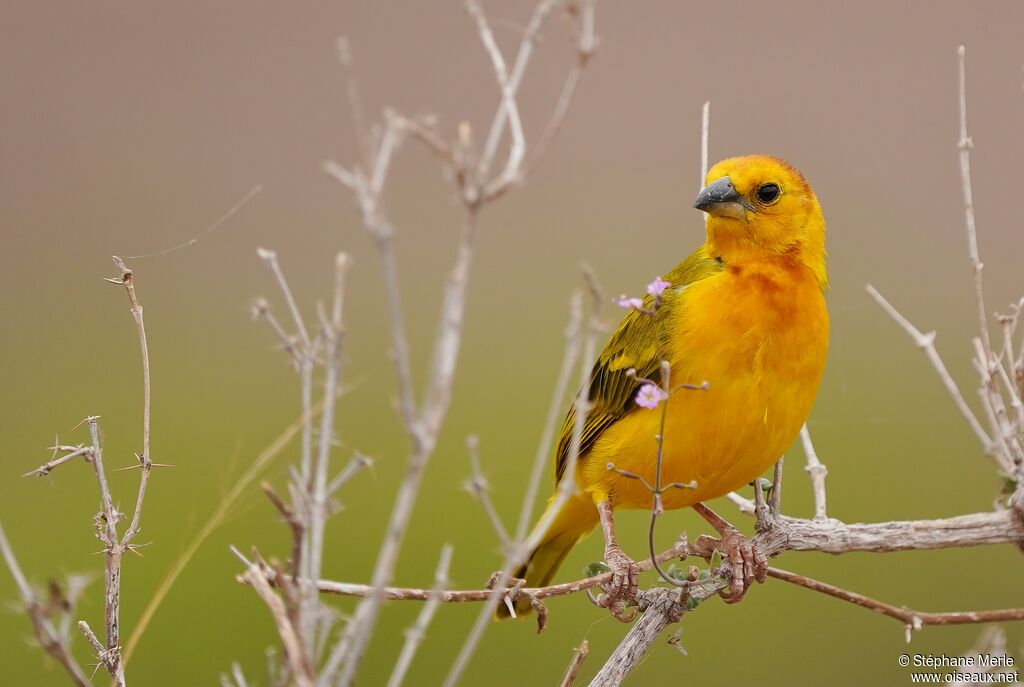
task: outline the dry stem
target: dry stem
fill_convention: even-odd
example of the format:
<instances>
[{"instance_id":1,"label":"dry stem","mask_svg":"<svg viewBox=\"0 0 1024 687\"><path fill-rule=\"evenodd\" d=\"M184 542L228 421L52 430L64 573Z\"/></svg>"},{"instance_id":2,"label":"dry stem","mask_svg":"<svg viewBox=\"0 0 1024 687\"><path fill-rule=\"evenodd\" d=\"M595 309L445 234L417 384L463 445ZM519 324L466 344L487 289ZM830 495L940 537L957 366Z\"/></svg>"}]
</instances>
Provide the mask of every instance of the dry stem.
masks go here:
<instances>
[{"instance_id":1,"label":"dry stem","mask_svg":"<svg viewBox=\"0 0 1024 687\"><path fill-rule=\"evenodd\" d=\"M67 631L62 631L55 626L47 609L40 601L35 591L28 582L19 564L3 529L0 524L0 551L15 581L25 612L32 624L35 638L41 648L61 665L73 682L79 687L91 687L91 683L72 653L70 646L70 637Z\"/></svg>"}]
</instances>

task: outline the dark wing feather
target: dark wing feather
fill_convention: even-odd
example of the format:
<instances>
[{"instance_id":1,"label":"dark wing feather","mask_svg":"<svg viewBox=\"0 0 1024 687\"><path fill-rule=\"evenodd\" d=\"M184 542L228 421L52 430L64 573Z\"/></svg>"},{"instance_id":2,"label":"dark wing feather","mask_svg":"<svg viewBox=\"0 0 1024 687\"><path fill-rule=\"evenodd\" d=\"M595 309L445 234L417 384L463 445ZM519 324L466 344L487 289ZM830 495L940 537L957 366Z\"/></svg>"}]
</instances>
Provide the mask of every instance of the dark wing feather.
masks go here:
<instances>
[{"instance_id":1,"label":"dark wing feather","mask_svg":"<svg viewBox=\"0 0 1024 687\"><path fill-rule=\"evenodd\" d=\"M679 315L679 289L723 270L721 262L709 257L701 248L663 278L671 284L663 293L661 302L653 315L632 310L626 315L604 348L592 370L589 396L592 407L584 422L580 442L579 456L583 457L605 429L636 407L635 396L642 383L637 378L645 378L660 383L660 367L659 350L664 350L667 339L674 327L668 322ZM557 445L555 479L560 481L571 452L576 417L574 403L566 415ZM644 308L648 311L653 304L653 297L647 296L644 301ZM628 369L636 369L635 376L627 375Z\"/></svg>"}]
</instances>

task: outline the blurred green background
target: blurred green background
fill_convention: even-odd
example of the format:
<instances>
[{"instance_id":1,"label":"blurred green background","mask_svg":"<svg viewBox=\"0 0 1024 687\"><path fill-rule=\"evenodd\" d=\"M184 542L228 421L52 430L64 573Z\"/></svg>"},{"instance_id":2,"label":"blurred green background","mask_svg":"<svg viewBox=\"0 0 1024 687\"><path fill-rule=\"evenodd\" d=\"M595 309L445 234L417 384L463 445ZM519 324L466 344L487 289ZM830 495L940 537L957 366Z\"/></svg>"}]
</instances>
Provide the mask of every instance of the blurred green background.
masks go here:
<instances>
[{"instance_id":1,"label":"blurred green background","mask_svg":"<svg viewBox=\"0 0 1024 687\"><path fill-rule=\"evenodd\" d=\"M129 465L140 441L141 395L137 345L123 292L99 280L114 273L108 256L154 252L196 236L258 182L266 189L224 226L190 249L133 262L147 318L154 379L153 459L177 465L155 474L144 514L144 557L124 561L123 625L129 633L154 586L243 469L298 413L297 383L269 332L247 319L247 301L276 291L254 252L257 245L276 248L306 312L330 291L332 254L342 248L354 256L348 314L348 393L340 404L338 464L356 448L378 459L341 494L346 509L332 522L326 568L333 579L368 580L405 458L405 439L390 405L394 396L381 276L349 195L319 170L322 158L356 158L333 38L350 35L368 107L437 114L449 134L464 117L481 133L498 101L490 66L460 2L328 2L291 4L233 1L204 3L4 3L0 11L0 205L2 209L0 379L4 449L0 457L0 517L27 573L39 583L67 571L102 570L90 524L97 502L93 477L83 464L67 465L43 481L18 477L47 458L55 432L68 442L84 441L83 416L100 414L108 464ZM442 543L454 544L453 584L478 588L499 563L496 541L477 503L460 486L469 472L463 437L477 432L495 503L510 523L518 508L560 356L566 300L586 259L611 293L634 292L687 255L702 239L702 221L690 205L698 186L700 105L712 100L712 159L759 151L786 157L812 180L828 217L833 331L829 365L810 425L829 478L830 514L848 521L938 517L991 508L995 473L919 351L862 291L873 282L923 330L939 329L938 347L972 403L974 382L968 358L975 323L957 167L956 45L966 43L975 194L989 305L997 310L1021 295L1020 160L1024 154L1022 3L975 3L598 3L599 48L564 129L525 186L483 213L461 365L449 422L431 464L396 577L399 584L428 585ZM688 658L659 643L629 684L904 684L910 680L895 660L907 647L896 621L771 580L735 608L712 601L684 620L682 639ZM237 585L229 543L286 557L287 532L255 487L202 549L174 587L127 669L132 685L209 684L236 659L260 685L264 648L275 639L270 617L251 591ZM779 565L924 611L1023 605L1021 552L1003 548L879 555L786 555ZM387 200L398 237L405 305L417 369L424 369L461 212L433 159L409 142L394 166ZM474 685L555 684L581 638L591 641L590 676L627 629L579 597L552 600L549 629L538 637L531 623L494 624L463 683ZM557 20L546 30L521 92L527 137L537 137L573 57ZM64 684L64 677L28 642L29 622L13 610L0 616L0 684ZM476 615L473 606L442 607L413 667L409 684L436 684L444 676ZM419 606L389 603L372 644L360 684L382 684ZM972 646L980 627L926 628L913 639L914 651L960 653ZM502 46L511 51L532 4L487 2ZM790 467L783 506L791 515L810 513L810 487L801 469ZM659 525L662 539L705 531L691 512L672 512ZM619 525L626 550L641 555L647 516L630 512ZM592 538L572 553L559 578L572 580L601 550ZM95 627L102 625L101 588L97 580L80 611ZM135 472L113 473L113 489L125 508L134 498ZM267 474L277 485L298 451L293 445ZM0 570L0 599L16 598L10 576ZM1024 633L1009 626L1010 647L1019 651Z\"/></svg>"}]
</instances>

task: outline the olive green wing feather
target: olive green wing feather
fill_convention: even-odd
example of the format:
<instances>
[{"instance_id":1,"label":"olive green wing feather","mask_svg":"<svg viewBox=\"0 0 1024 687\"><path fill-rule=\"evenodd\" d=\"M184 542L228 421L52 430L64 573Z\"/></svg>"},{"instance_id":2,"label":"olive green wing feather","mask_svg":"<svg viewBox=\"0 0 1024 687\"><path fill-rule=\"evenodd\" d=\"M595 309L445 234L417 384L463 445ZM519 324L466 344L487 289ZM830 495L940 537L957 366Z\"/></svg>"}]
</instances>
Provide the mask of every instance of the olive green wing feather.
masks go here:
<instances>
[{"instance_id":1,"label":"olive green wing feather","mask_svg":"<svg viewBox=\"0 0 1024 687\"><path fill-rule=\"evenodd\" d=\"M583 424L578 455L583 456L606 428L635 408L635 397L645 378L660 383L660 351L664 350L680 312L679 299L684 287L724 270L721 262L709 257L702 248L663 278L671 284L662 294L659 306L652 312L629 311L609 340L592 369L589 394L591 408ZM560 481L571 454L576 421L575 403L567 414L557 442L555 479ZM643 310L651 311L655 297L648 295L644 300ZM635 370L634 376L626 373L631 369Z\"/></svg>"}]
</instances>

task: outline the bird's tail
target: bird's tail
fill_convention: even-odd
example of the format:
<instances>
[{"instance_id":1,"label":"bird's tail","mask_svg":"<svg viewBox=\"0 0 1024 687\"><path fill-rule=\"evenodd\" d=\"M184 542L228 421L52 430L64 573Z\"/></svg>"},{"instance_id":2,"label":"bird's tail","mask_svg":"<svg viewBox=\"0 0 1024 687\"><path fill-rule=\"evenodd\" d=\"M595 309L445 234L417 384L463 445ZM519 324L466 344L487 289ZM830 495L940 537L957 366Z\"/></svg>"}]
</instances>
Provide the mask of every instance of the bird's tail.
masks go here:
<instances>
[{"instance_id":1,"label":"bird's tail","mask_svg":"<svg viewBox=\"0 0 1024 687\"><path fill-rule=\"evenodd\" d=\"M541 587L549 584L563 561L573 546L591 531L598 522L598 513L589 496L581 495L571 498L561 506L547 527L539 545L531 553L526 563L512 573L514 577L526 580L525 587ZM515 605L517 616L529 614L532 609L529 599L519 598ZM557 494L549 502L548 507L537 526L538 527L548 518L552 509L556 506ZM502 603L497 609L496 614L498 619L510 617L509 609Z\"/></svg>"}]
</instances>

